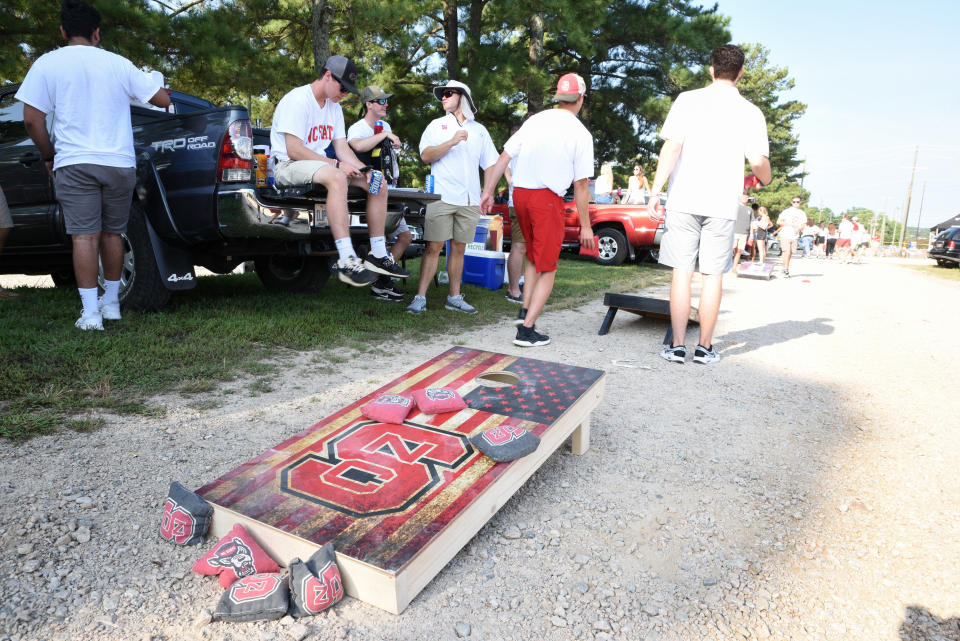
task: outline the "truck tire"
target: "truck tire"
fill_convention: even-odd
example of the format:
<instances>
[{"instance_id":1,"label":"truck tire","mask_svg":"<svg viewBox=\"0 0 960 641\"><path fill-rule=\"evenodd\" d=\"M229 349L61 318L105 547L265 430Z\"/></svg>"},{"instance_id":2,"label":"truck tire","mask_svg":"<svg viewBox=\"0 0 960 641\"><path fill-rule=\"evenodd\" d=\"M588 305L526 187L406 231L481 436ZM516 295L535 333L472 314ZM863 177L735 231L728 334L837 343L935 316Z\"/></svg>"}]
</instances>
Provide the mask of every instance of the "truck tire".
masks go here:
<instances>
[{"instance_id":1,"label":"truck tire","mask_svg":"<svg viewBox=\"0 0 960 641\"><path fill-rule=\"evenodd\" d=\"M660 250L658 246L657 248L648 249L643 259L647 262L655 263L659 263Z\"/></svg>"},{"instance_id":2,"label":"truck tire","mask_svg":"<svg viewBox=\"0 0 960 641\"><path fill-rule=\"evenodd\" d=\"M626 259L628 255L628 249L626 236L622 232L615 228L609 227L605 227L597 230L599 256L595 258L595 262L601 265L607 265L612 266L621 265Z\"/></svg>"},{"instance_id":3,"label":"truck tire","mask_svg":"<svg viewBox=\"0 0 960 641\"><path fill-rule=\"evenodd\" d=\"M330 271L329 258L313 256L292 256L274 255L254 259L255 270L263 285L268 289L289 292L303 292L308 293L320 291L329 279L331 275Z\"/></svg>"},{"instance_id":4,"label":"truck tire","mask_svg":"<svg viewBox=\"0 0 960 641\"><path fill-rule=\"evenodd\" d=\"M162 276L158 268L146 224L145 214L138 203L132 202L126 233L121 235L124 247L124 252L120 283L119 297L120 305L128 309L150 311L155 311L161 308L169 301L170 292L163 283ZM101 264L98 279L101 289L105 281Z\"/></svg>"},{"instance_id":5,"label":"truck tire","mask_svg":"<svg viewBox=\"0 0 960 641\"><path fill-rule=\"evenodd\" d=\"M50 275L56 288L75 288L77 284L74 272L72 267L65 267L52 272Z\"/></svg>"}]
</instances>

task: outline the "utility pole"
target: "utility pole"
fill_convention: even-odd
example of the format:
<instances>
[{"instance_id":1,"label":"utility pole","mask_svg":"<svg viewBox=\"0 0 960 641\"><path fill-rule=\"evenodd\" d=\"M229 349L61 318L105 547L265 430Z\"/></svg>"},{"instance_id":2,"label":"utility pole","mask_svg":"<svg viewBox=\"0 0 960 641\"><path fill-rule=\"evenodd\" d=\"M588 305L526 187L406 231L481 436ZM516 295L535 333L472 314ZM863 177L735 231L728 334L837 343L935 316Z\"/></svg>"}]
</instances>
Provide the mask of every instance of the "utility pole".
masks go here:
<instances>
[{"instance_id":1,"label":"utility pole","mask_svg":"<svg viewBox=\"0 0 960 641\"><path fill-rule=\"evenodd\" d=\"M886 222L888 215L888 196L885 195L883 212L881 220L880 244L881 248L881 253L886 243L885 234L885 230Z\"/></svg>"},{"instance_id":2,"label":"utility pole","mask_svg":"<svg viewBox=\"0 0 960 641\"><path fill-rule=\"evenodd\" d=\"M915 150L915 154L911 176L907 194L906 202L903 215L902 224L899 237L899 246L902 250L909 211L915 173L916 169L919 146L917 146Z\"/></svg>"},{"instance_id":3,"label":"utility pole","mask_svg":"<svg viewBox=\"0 0 960 641\"><path fill-rule=\"evenodd\" d=\"M923 206L925 195L926 180L924 181L922 189L921 201L920 206L916 228L915 237L915 244L918 249L919 247L919 232Z\"/></svg>"}]
</instances>

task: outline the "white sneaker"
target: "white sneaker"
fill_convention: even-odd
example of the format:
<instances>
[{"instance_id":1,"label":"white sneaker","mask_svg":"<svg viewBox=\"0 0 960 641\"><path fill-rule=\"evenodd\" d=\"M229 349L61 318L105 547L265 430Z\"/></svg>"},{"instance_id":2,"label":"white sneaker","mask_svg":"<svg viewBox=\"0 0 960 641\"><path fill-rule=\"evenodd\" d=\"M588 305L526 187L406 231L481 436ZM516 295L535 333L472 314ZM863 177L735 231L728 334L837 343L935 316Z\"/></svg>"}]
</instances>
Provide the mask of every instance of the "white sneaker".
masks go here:
<instances>
[{"instance_id":1,"label":"white sneaker","mask_svg":"<svg viewBox=\"0 0 960 641\"><path fill-rule=\"evenodd\" d=\"M105 303L101 296L98 300L98 307L104 320L121 320L121 315L119 302Z\"/></svg>"},{"instance_id":2,"label":"white sneaker","mask_svg":"<svg viewBox=\"0 0 960 641\"><path fill-rule=\"evenodd\" d=\"M104 329L102 322L102 316L99 312L91 315L82 315L76 322L74 326L83 331L92 330L96 330L103 331Z\"/></svg>"}]
</instances>

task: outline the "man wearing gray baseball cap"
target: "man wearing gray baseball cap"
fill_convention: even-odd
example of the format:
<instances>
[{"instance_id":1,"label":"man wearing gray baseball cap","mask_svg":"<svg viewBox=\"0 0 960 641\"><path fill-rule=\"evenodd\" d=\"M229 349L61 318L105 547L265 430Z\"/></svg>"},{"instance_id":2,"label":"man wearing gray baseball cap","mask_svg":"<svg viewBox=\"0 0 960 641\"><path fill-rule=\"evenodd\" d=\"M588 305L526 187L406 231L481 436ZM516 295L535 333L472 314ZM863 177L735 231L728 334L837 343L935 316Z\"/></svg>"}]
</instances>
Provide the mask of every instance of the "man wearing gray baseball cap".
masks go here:
<instances>
[{"instance_id":1,"label":"man wearing gray baseball cap","mask_svg":"<svg viewBox=\"0 0 960 641\"><path fill-rule=\"evenodd\" d=\"M357 94L357 70L353 62L346 57L335 55L327 59L323 73L311 83L291 90L279 102L273 116L271 132L271 152L276 161L275 177L278 185L285 186L319 184L327 189L326 207L339 258L337 269L340 280L357 287L368 285L376 280L378 274L402 278L409 277L409 272L401 268L386 251L384 234L387 200L387 185L367 197L366 218L370 233L370 251L364 259L357 257L350 237L347 198L348 184L367 189L370 176L347 142L342 108L339 103L349 93ZM329 158L325 152L331 144L337 158Z\"/></svg>"}]
</instances>

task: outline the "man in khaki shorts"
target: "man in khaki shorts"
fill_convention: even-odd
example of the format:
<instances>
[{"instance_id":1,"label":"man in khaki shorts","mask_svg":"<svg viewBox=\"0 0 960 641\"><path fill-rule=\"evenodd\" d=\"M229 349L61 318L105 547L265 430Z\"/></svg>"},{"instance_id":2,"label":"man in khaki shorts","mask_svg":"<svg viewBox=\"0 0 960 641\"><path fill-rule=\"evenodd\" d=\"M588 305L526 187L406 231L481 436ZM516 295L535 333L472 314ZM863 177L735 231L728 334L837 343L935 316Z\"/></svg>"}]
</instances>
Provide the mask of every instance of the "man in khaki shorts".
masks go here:
<instances>
[{"instance_id":1,"label":"man in khaki shorts","mask_svg":"<svg viewBox=\"0 0 960 641\"><path fill-rule=\"evenodd\" d=\"M370 176L347 142L342 109L339 103L348 93L359 94L356 87L357 69L351 60L334 54L327 59L323 74L311 83L291 90L280 100L274 113L271 130L271 152L276 161L275 178L278 184L287 186L317 184L323 185L327 191L326 207L339 258L337 269L339 279L347 284L359 287L371 284L380 275L402 278L409 277L409 272L401 268L387 251L384 236L388 187L384 181L378 194L370 194L367 199L366 218L370 233L370 251L363 260L356 255L350 236L347 202L348 184L367 189ZM336 153L337 159L329 158L324 151L331 145Z\"/></svg>"},{"instance_id":2,"label":"man in khaki shorts","mask_svg":"<svg viewBox=\"0 0 960 641\"><path fill-rule=\"evenodd\" d=\"M3 192L0 189L0 253L1 255L8 235L13 226L13 221ZM0 285L0 300L10 300L19 298L18 294L8 291Z\"/></svg>"},{"instance_id":3,"label":"man in khaki shorts","mask_svg":"<svg viewBox=\"0 0 960 641\"><path fill-rule=\"evenodd\" d=\"M441 103L446 115L431 122L422 135L419 146L421 158L424 163L430 164L435 183L434 191L442 197L427 206L424 237L428 244L422 260L417 294L407 308L408 313L419 314L426 311L426 292L430 282L436 273L440 252L446 241L451 240L450 254L447 258L447 271L449 275L449 292L445 305L446 309L472 314L478 313L476 309L465 301L460 289L466 244L474 240L476 227L480 217L481 194L478 168L485 171L485 184L489 179L489 172L499 157L485 127L475 121L476 108L467 85L452 80L443 86L435 87L433 93Z\"/></svg>"}]
</instances>

